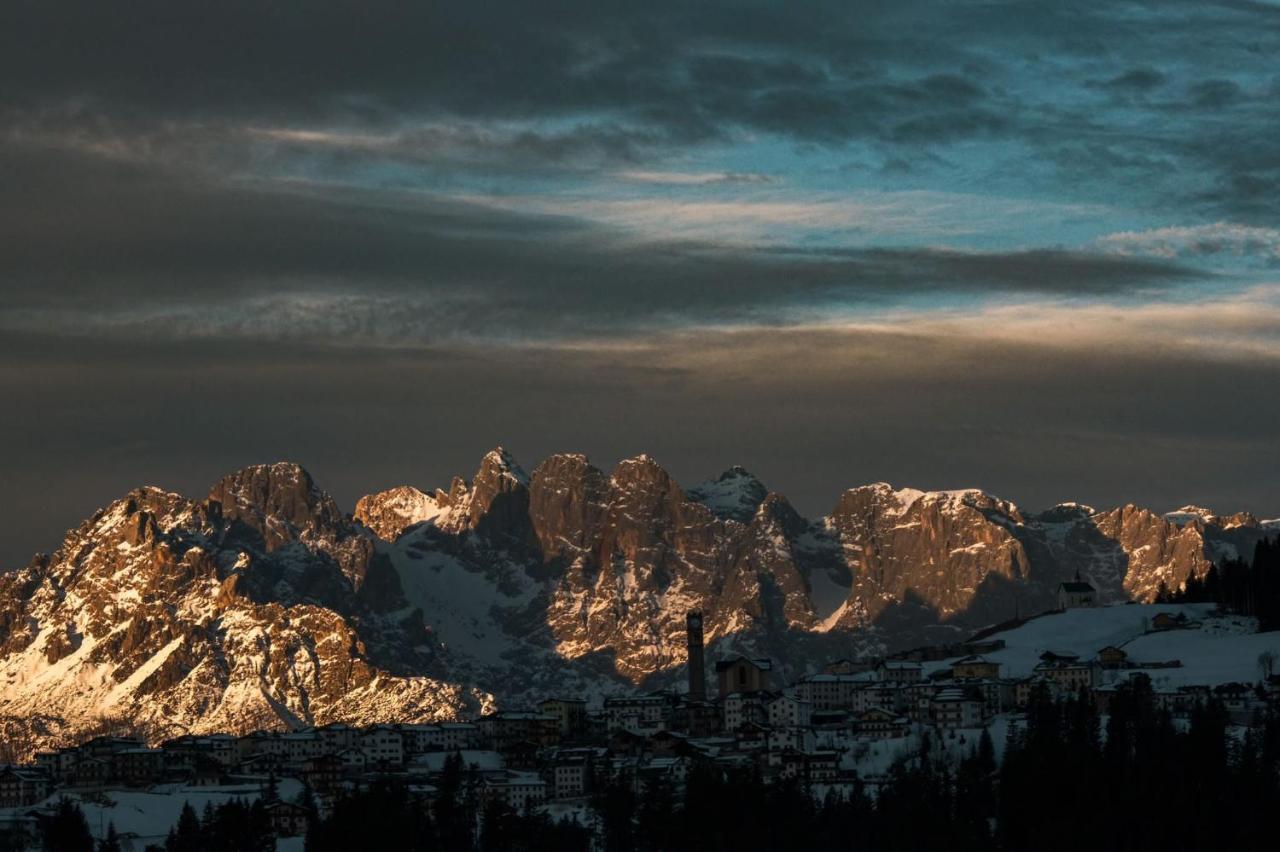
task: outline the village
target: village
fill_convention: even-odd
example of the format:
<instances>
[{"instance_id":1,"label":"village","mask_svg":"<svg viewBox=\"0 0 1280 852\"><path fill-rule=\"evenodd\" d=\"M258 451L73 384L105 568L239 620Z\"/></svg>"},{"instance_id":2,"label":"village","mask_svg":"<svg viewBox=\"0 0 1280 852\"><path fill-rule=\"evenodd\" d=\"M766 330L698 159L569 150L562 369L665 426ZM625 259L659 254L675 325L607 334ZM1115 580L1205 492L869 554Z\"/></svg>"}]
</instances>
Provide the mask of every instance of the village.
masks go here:
<instances>
[{"instance_id":1,"label":"village","mask_svg":"<svg viewBox=\"0 0 1280 852\"><path fill-rule=\"evenodd\" d=\"M971 747L984 730L1003 739L1036 695L1055 698L1087 692L1102 715L1120 684L1142 680L1158 684L1162 673L1182 668L1179 659L1131 659L1126 648L1106 644L1090 654L1045 648L1015 674L1000 658L1012 651L998 635L945 646L922 648L881 659L838 660L790 684L777 684L772 661L736 655L706 665L701 613L687 615L688 688L606 698L596 707L574 696L549 696L528 709L502 709L473 720L432 724L328 725L300 730L182 736L152 745L127 736L102 736L70 748L37 753L31 763L0 768L0 832L31 833L62 795L75 795L89 804L113 791L145 791L177 798L201 793L266 797L273 829L280 838L301 837L314 813L344 793L391 780L429 802L451 756L457 755L479 800L499 799L518 811L547 807L561 814L587 814L586 801L606 784L623 782L639 793L660 782L678 791L694 766L712 766L726 773L752 772L768 782L790 779L821 795L855 784L874 786L894 761L928 735L941 749ZM1280 697L1280 678L1266 666L1253 681L1183 683L1153 688L1156 704L1179 720L1211 697L1220 702L1235 725L1250 726ZM1112 607L1108 619L1143 609L1142 638L1203 631L1214 613L1182 607ZM1094 605L1089 585L1071 582L1059 589L1060 614L1041 616L1044 622ZM143 828L133 832L138 850L168 829L163 826L151 836Z\"/></svg>"}]
</instances>

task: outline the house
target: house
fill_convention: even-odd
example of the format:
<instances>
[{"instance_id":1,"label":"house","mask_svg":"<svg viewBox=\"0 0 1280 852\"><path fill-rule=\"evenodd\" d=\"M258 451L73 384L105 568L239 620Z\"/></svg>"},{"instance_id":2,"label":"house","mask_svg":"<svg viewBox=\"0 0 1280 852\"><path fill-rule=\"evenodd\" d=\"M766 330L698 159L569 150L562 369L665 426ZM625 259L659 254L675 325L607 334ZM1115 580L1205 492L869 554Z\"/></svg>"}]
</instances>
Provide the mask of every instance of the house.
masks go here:
<instances>
[{"instance_id":1,"label":"house","mask_svg":"<svg viewBox=\"0 0 1280 852\"><path fill-rule=\"evenodd\" d=\"M487 715L478 720L477 725L481 737L493 748L504 750L520 742L529 742L539 746L555 744L558 740L561 728L560 719L555 715L530 711L499 711Z\"/></svg>"},{"instance_id":2,"label":"house","mask_svg":"<svg viewBox=\"0 0 1280 852\"><path fill-rule=\"evenodd\" d=\"M810 703L815 711L851 709L855 704L857 691L877 681L875 671L864 671L856 673L831 673L811 675L800 680L793 688L797 697Z\"/></svg>"},{"instance_id":3,"label":"house","mask_svg":"<svg viewBox=\"0 0 1280 852\"><path fill-rule=\"evenodd\" d=\"M1225 710L1237 717L1251 709L1255 695L1254 687L1241 683L1234 682L1216 685L1213 689L1213 696L1221 701Z\"/></svg>"},{"instance_id":4,"label":"house","mask_svg":"<svg viewBox=\"0 0 1280 852\"><path fill-rule=\"evenodd\" d=\"M766 701L766 717L768 724L777 727L808 727L811 721L812 705L808 702L787 694L779 694Z\"/></svg>"},{"instance_id":5,"label":"house","mask_svg":"<svg viewBox=\"0 0 1280 852\"><path fill-rule=\"evenodd\" d=\"M1126 651L1120 648L1115 646L1107 646L1100 650L1097 656L1099 665L1105 669L1115 669L1128 667L1129 661Z\"/></svg>"},{"instance_id":6,"label":"house","mask_svg":"<svg viewBox=\"0 0 1280 852\"><path fill-rule=\"evenodd\" d=\"M290 764L297 765L310 758L315 757L328 751L322 737L313 731L300 731L286 734L280 738L285 750L286 761Z\"/></svg>"},{"instance_id":7,"label":"house","mask_svg":"<svg viewBox=\"0 0 1280 852\"><path fill-rule=\"evenodd\" d=\"M129 786L145 786L159 781L165 769L165 754L164 750L141 747L121 750L112 755L110 759L113 764L113 775Z\"/></svg>"},{"instance_id":8,"label":"house","mask_svg":"<svg viewBox=\"0 0 1280 852\"><path fill-rule=\"evenodd\" d=\"M772 668L772 662L767 659L750 659L743 656L739 656L733 659L717 661L716 668L719 686L719 694L721 698L736 692L756 692L766 689L768 676Z\"/></svg>"},{"instance_id":9,"label":"house","mask_svg":"<svg viewBox=\"0 0 1280 852\"><path fill-rule=\"evenodd\" d=\"M858 736L870 739L882 739L899 738L907 735L909 723L908 719L883 708L872 708L859 715L856 720L855 725Z\"/></svg>"},{"instance_id":10,"label":"house","mask_svg":"<svg viewBox=\"0 0 1280 852\"><path fill-rule=\"evenodd\" d=\"M834 675L849 675L873 671L875 667L875 662L869 659L857 660L842 659L826 664L823 668L823 673Z\"/></svg>"},{"instance_id":11,"label":"house","mask_svg":"<svg viewBox=\"0 0 1280 852\"><path fill-rule=\"evenodd\" d=\"M310 814L306 807L291 802L277 801L266 805L265 809L271 824L273 832L279 837L296 837L306 834L310 819Z\"/></svg>"},{"instance_id":12,"label":"house","mask_svg":"<svg viewBox=\"0 0 1280 852\"><path fill-rule=\"evenodd\" d=\"M336 752L355 747L358 743L359 733L358 729L343 723L334 723L317 728L316 732L324 743L325 751Z\"/></svg>"},{"instance_id":13,"label":"house","mask_svg":"<svg viewBox=\"0 0 1280 852\"><path fill-rule=\"evenodd\" d=\"M1181 613L1174 614L1167 612L1159 612L1151 619L1151 629L1154 631L1162 631L1187 628L1190 624L1185 614Z\"/></svg>"},{"instance_id":14,"label":"house","mask_svg":"<svg viewBox=\"0 0 1280 852\"><path fill-rule=\"evenodd\" d=\"M1097 683L1097 667L1090 663L1080 661L1077 655L1046 652L1041 655L1041 662L1034 667L1034 674L1048 679L1067 692L1075 692L1082 688L1087 689L1092 688Z\"/></svg>"},{"instance_id":15,"label":"house","mask_svg":"<svg viewBox=\"0 0 1280 852\"><path fill-rule=\"evenodd\" d=\"M555 799L578 798L584 796L592 790L597 763L604 759L605 750L596 748L574 748L570 749L558 749L553 756L546 774L550 785L550 796Z\"/></svg>"},{"instance_id":16,"label":"house","mask_svg":"<svg viewBox=\"0 0 1280 852\"><path fill-rule=\"evenodd\" d=\"M981 655L970 655L954 662L951 666L952 677L957 680L972 679L989 679L993 680L999 677L1000 664L989 660Z\"/></svg>"},{"instance_id":17,"label":"house","mask_svg":"<svg viewBox=\"0 0 1280 852\"><path fill-rule=\"evenodd\" d=\"M0 770L0 807L9 808L25 807L36 804L48 796L51 786L50 779L44 772L29 768L9 766Z\"/></svg>"},{"instance_id":18,"label":"house","mask_svg":"<svg viewBox=\"0 0 1280 852\"><path fill-rule=\"evenodd\" d=\"M479 734L478 727L472 722L443 722L439 724L442 740L439 750L448 751L453 751L473 749L479 745Z\"/></svg>"},{"instance_id":19,"label":"house","mask_svg":"<svg viewBox=\"0 0 1280 852\"><path fill-rule=\"evenodd\" d=\"M923 667L919 662L903 660L885 660L880 663L876 671L880 681L888 683L912 683L921 681L923 677Z\"/></svg>"},{"instance_id":20,"label":"house","mask_svg":"<svg viewBox=\"0 0 1280 852\"><path fill-rule=\"evenodd\" d=\"M513 809L519 812L545 803L547 796L547 783L536 773L507 770L502 772L485 776L481 782L482 794L485 798L499 798Z\"/></svg>"},{"instance_id":21,"label":"house","mask_svg":"<svg viewBox=\"0 0 1280 852\"><path fill-rule=\"evenodd\" d=\"M587 723L586 701L580 699L552 698L539 702L538 709L541 714L555 717L558 721L560 736L566 737L578 734L585 730Z\"/></svg>"},{"instance_id":22,"label":"house","mask_svg":"<svg viewBox=\"0 0 1280 852\"><path fill-rule=\"evenodd\" d=\"M404 752L403 737L400 731L389 725L376 725L365 730L359 737L359 749L363 752L370 767L400 767L404 761Z\"/></svg>"},{"instance_id":23,"label":"house","mask_svg":"<svg viewBox=\"0 0 1280 852\"><path fill-rule=\"evenodd\" d=\"M827 783L836 779L839 759L839 752L827 750L816 750L805 752L789 752L781 755L781 769L779 773L780 778L797 779L806 784Z\"/></svg>"},{"instance_id":24,"label":"house","mask_svg":"<svg viewBox=\"0 0 1280 852\"><path fill-rule=\"evenodd\" d=\"M1060 583L1057 593L1059 610L1064 610L1097 606L1097 593L1095 588L1089 583L1080 579L1078 573L1075 580Z\"/></svg>"},{"instance_id":25,"label":"house","mask_svg":"<svg viewBox=\"0 0 1280 852\"><path fill-rule=\"evenodd\" d=\"M656 693L644 696L616 697L606 699L604 703L604 711L607 732L611 733L622 730L634 733L646 734L669 728L673 716L675 703L671 694Z\"/></svg>"},{"instance_id":26,"label":"house","mask_svg":"<svg viewBox=\"0 0 1280 852\"><path fill-rule=\"evenodd\" d=\"M673 729L686 732L692 736L709 736L718 731L721 723L721 714L719 708L711 701L697 701L681 700L673 712L671 723Z\"/></svg>"},{"instance_id":27,"label":"house","mask_svg":"<svg viewBox=\"0 0 1280 852\"><path fill-rule=\"evenodd\" d=\"M725 732L733 733L747 723L764 724L768 718L767 704L776 698L777 694L760 691L751 692L734 692L725 697L722 703L722 709Z\"/></svg>"},{"instance_id":28,"label":"house","mask_svg":"<svg viewBox=\"0 0 1280 852\"><path fill-rule=\"evenodd\" d=\"M337 787L342 780L346 771L346 766L342 758L336 754L325 754L305 760L301 766L301 780L314 789L321 792L327 792Z\"/></svg>"},{"instance_id":29,"label":"house","mask_svg":"<svg viewBox=\"0 0 1280 852\"><path fill-rule=\"evenodd\" d=\"M972 688L957 687L941 690L933 699L931 705L931 714L935 725L942 729L973 728L980 727L984 724L986 703L981 694Z\"/></svg>"}]
</instances>

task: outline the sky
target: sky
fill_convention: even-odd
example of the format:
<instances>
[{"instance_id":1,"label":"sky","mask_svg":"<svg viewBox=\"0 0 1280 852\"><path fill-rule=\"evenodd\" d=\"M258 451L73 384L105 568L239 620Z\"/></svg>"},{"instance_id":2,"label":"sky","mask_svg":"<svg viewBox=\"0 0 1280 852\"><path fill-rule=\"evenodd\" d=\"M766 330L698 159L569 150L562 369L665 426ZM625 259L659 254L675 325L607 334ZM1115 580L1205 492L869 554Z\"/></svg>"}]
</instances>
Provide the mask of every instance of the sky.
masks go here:
<instances>
[{"instance_id":1,"label":"sky","mask_svg":"<svg viewBox=\"0 0 1280 852\"><path fill-rule=\"evenodd\" d=\"M146 482L200 497L221 474L258 461L299 460L349 511L359 495L393 485L444 486L500 443L530 467L553 451L585 451L600 466L646 451L687 485L741 463L811 516L828 512L844 488L877 480L923 488L982 487L1034 511L1065 500L1169 509L1189 503L1280 517L1280 2L1060 2L941 0L858 2L313 2L18 0L0 6L0 567L17 567L105 503Z\"/></svg>"}]
</instances>

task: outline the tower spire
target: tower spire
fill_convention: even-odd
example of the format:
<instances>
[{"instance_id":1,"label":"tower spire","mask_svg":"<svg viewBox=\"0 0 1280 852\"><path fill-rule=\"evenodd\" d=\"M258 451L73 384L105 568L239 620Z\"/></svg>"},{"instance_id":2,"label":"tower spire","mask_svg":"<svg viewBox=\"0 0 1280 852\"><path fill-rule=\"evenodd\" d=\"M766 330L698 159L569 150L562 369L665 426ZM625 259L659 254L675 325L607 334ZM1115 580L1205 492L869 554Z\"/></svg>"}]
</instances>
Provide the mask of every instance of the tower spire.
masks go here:
<instances>
[{"instance_id":1,"label":"tower spire","mask_svg":"<svg viewBox=\"0 0 1280 852\"><path fill-rule=\"evenodd\" d=\"M706 698L706 687L702 613L698 611L690 611L686 618L689 686L688 697L690 702L704 702Z\"/></svg>"}]
</instances>

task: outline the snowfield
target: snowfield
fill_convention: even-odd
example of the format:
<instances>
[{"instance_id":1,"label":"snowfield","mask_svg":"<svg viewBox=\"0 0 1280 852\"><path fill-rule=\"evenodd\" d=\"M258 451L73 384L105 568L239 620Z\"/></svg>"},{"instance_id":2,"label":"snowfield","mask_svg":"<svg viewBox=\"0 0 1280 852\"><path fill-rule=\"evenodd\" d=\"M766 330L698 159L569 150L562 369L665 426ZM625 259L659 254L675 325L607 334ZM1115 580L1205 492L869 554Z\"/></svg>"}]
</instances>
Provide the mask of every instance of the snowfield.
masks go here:
<instances>
[{"instance_id":1,"label":"snowfield","mask_svg":"<svg viewBox=\"0 0 1280 852\"><path fill-rule=\"evenodd\" d=\"M1259 680L1258 655L1270 649L1280 658L1280 632L1257 633L1254 620L1238 616L1214 617L1212 604L1152 605L1126 605L1077 609L1038 616L1016 628L987 637L1005 641L1006 647L983 656L1002 665L1002 677L1019 678L1031 676L1041 654L1047 651L1077 655L1083 660L1093 659L1107 645L1122 648L1136 664L1180 660L1181 668L1147 669L1155 687L1197 684L1212 685L1231 682L1255 683ZM1151 620L1159 613L1182 614L1199 625L1187 629L1150 632ZM949 667L954 659L924 663L925 674Z\"/></svg>"}]
</instances>

